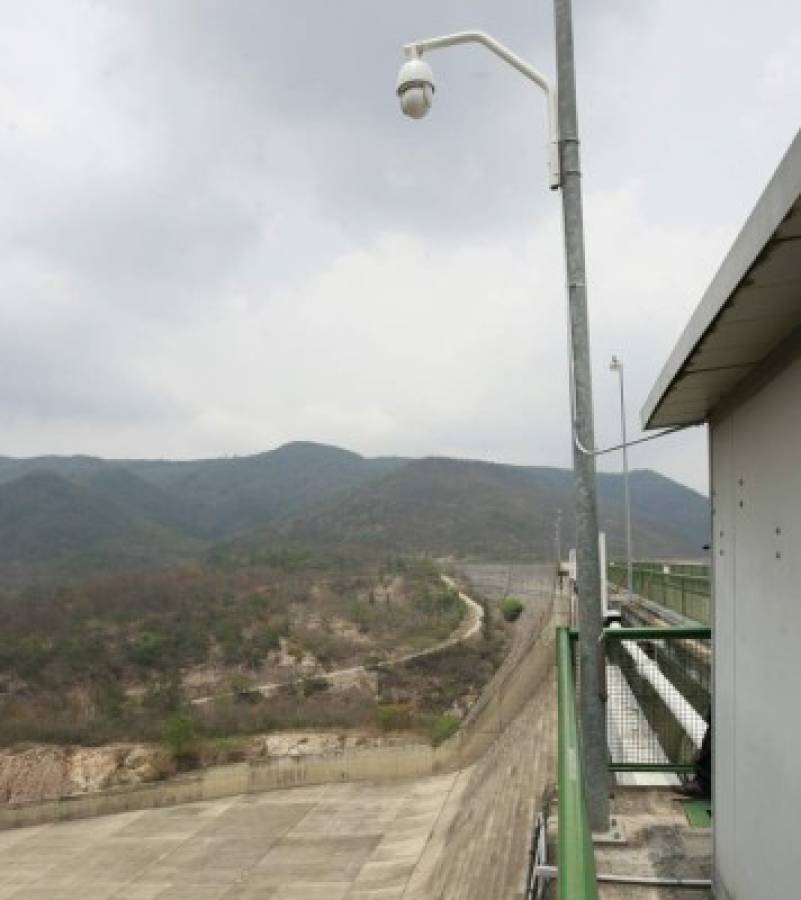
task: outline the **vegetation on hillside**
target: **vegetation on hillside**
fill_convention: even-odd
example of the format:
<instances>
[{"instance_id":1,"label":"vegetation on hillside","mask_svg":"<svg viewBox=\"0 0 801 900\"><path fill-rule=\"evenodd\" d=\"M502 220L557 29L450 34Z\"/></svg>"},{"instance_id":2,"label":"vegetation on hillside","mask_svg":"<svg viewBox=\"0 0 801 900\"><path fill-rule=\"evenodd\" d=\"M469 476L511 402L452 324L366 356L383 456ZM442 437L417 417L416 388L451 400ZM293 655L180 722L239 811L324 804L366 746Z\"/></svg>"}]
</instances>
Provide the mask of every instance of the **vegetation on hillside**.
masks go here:
<instances>
[{"instance_id":1,"label":"vegetation on hillside","mask_svg":"<svg viewBox=\"0 0 801 900\"><path fill-rule=\"evenodd\" d=\"M455 731L461 718L500 665L508 649L512 626L506 623L498 605L479 598L484 609L484 626L479 640L453 645L439 653L420 657L379 671L379 716L384 727L403 725L425 731L434 745L441 743Z\"/></svg>"},{"instance_id":2,"label":"vegetation on hillside","mask_svg":"<svg viewBox=\"0 0 801 900\"><path fill-rule=\"evenodd\" d=\"M99 744L118 739L162 741L179 766L205 756L204 748L244 734L302 727L416 728L436 743L445 740L504 655L516 609L491 605L480 639L387 668L379 663L443 642L459 624L465 605L440 580L430 556L547 559L553 554L553 524L557 509L564 509L563 534L571 534L572 476L566 469L517 467L447 459L368 459L338 448L299 442L251 457L183 462L102 460L88 457L0 458L0 746L22 741ZM708 536L708 500L650 471L631 473L637 553L695 555ZM599 475L601 514L611 555L623 545L623 489L619 475ZM362 667L353 677L331 683L323 673Z\"/></svg>"},{"instance_id":3,"label":"vegetation on hillside","mask_svg":"<svg viewBox=\"0 0 801 900\"><path fill-rule=\"evenodd\" d=\"M563 510L563 535L574 533L572 473L566 469L509 466L472 461L444 459L413 460L378 480L366 483L342 497L272 526L258 537L259 542L292 542L319 547L362 545L380 553L390 547L397 551L479 559L550 559L553 553L554 524L558 510ZM632 474L632 513L638 553L656 556L698 556L709 537L708 499L653 472L636 472ZM601 526L606 531L610 555L624 549L624 504L622 476L603 473L598 478Z\"/></svg>"},{"instance_id":4,"label":"vegetation on hillside","mask_svg":"<svg viewBox=\"0 0 801 900\"><path fill-rule=\"evenodd\" d=\"M432 645L451 634L465 612L457 594L444 586L430 562L425 559L354 563L331 559L299 562L292 554L258 566L184 569L162 573L114 575L63 586L37 586L0 598L0 742L39 740L98 743L113 739L155 739L176 714L190 717L198 733L219 735L307 721L330 725L336 718L329 699L318 696L328 691L318 672L381 660ZM290 681L273 702L264 702L251 689L256 683ZM192 707L193 693L224 694L223 701ZM355 719L347 697L339 704L340 724ZM303 679L296 676L301 660L312 667ZM372 707L360 719L371 719Z\"/></svg>"},{"instance_id":5,"label":"vegetation on hillside","mask_svg":"<svg viewBox=\"0 0 801 900\"><path fill-rule=\"evenodd\" d=\"M36 472L0 486L0 584L23 584L43 573L58 574L62 577L81 576L88 572L141 568L190 559L200 551L201 543L161 523L136 516L123 504L112 503L88 487L49 472Z\"/></svg>"}]
</instances>

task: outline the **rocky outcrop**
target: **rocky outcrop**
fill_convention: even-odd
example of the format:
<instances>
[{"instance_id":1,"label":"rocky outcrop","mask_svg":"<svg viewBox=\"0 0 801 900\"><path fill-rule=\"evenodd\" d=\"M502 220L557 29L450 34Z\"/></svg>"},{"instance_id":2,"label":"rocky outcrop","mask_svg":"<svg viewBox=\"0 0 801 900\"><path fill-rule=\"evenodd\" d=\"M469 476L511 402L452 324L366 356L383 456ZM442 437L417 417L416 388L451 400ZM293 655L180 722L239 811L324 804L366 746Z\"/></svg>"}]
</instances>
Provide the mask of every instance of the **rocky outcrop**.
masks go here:
<instances>
[{"instance_id":1,"label":"rocky outcrop","mask_svg":"<svg viewBox=\"0 0 801 900\"><path fill-rule=\"evenodd\" d=\"M0 801L13 803L35 800L57 799L72 795L93 792L121 784L132 784L155 780L160 775L155 762L159 750L132 745L111 745L98 748L37 746L19 750L0 750Z\"/></svg>"},{"instance_id":2,"label":"rocky outcrop","mask_svg":"<svg viewBox=\"0 0 801 900\"><path fill-rule=\"evenodd\" d=\"M175 768L168 756L158 745L116 744L96 748L68 747L45 745L16 749L0 750L0 803L16 803L57 799L100 791L122 785L132 785L155 781L175 773ZM202 748L200 766L269 758L317 756L331 755L358 748L385 748L419 743L423 738L412 734L372 734L355 731L289 731L249 737L218 749Z\"/></svg>"}]
</instances>

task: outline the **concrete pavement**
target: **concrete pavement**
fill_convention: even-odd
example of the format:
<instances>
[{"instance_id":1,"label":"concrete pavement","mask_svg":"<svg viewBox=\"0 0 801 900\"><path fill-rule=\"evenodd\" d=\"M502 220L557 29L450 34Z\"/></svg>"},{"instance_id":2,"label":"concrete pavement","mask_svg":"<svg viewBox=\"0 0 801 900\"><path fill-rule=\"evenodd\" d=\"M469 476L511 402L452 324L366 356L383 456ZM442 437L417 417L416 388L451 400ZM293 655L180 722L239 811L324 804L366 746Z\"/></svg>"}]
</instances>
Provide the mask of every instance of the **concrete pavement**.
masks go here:
<instances>
[{"instance_id":1,"label":"concrete pavement","mask_svg":"<svg viewBox=\"0 0 801 900\"><path fill-rule=\"evenodd\" d=\"M19 829L0 833L0 900L238 900L276 898L290 900L360 900L401 897L436 822L459 776L451 774L420 780L384 784L358 783L293 789L163 809L120 814L76 822Z\"/></svg>"}]
</instances>

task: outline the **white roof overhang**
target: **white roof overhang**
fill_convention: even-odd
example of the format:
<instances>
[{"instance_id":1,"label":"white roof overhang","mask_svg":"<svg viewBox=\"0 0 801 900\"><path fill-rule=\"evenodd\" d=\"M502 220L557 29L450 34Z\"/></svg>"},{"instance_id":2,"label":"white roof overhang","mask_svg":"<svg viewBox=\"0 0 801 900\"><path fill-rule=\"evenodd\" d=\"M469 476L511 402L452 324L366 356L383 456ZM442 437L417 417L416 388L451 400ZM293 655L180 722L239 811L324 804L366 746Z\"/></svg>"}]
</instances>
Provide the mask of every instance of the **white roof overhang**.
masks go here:
<instances>
[{"instance_id":1,"label":"white roof overhang","mask_svg":"<svg viewBox=\"0 0 801 900\"><path fill-rule=\"evenodd\" d=\"M735 390L739 384L801 326L801 135L799 131L691 318L650 393L641 414L644 428L652 428L695 424L707 420L712 410Z\"/></svg>"}]
</instances>

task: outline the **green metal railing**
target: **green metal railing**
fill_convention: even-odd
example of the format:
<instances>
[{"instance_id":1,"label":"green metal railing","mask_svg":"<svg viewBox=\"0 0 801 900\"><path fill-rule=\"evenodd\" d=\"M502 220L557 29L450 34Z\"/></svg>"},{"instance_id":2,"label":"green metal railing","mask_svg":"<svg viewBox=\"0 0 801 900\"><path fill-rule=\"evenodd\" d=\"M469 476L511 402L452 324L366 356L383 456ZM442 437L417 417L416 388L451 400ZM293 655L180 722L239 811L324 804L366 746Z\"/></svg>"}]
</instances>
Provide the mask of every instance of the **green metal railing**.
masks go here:
<instances>
[{"instance_id":1,"label":"green metal railing","mask_svg":"<svg viewBox=\"0 0 801 900\"><path fill-rule=\"evenodd\" d=\"M632 574L632 584L633 592L700 624L707 625L711 624L711 583L707 567L684 565L680 566L670 565L670 572L666 573L657 564L647 563L639 563L634 566ZM627 587L627 571L625 563L611 562L608 567L608 580L620 588Z\"/></svg>"},{"instance_id":2,"label":"green metal railing","mask_svg":"<svg viewBox=\"0 0 801 900\"><path fill-rule=\"evenodd\" d=\"M607 724L610 738L609 769L616 772L693 772L694 760L708 724L711 666L711 629L700 625L676 628L609 628L604 631L606 658ZM598 895L594 851L587 810L577 703L577 663L574 648L579 636L576 630L557 628L558 723L559 856L558 875L560 900L597 900Z\"/></svg>"},{"instance_id":3,"label":"green metal railing","mask_svg":"<svg viewBox=\"0 0 801 900\"><path fill-rule=\"evenodd\" d=\"M594 852L586 805L584 779L577 713L575 672L570 631L561 627L557 632L558 716L559 852L559 900L598 900Z\"/></svg>"},{"instance_id":4,"label":"green metal railing","mask_svg":"<svg viewBox=\"0 0 801 900\"><path fill-rule=\"evenodd\" d=\"M710 565L705 563L684 563L660 560L646 560L632 563L634 570L658 572L659 573L663 572L666 566L670 574L685 575L703 577L709 577L710 573Z\"/></svg>"}]
</instances>

